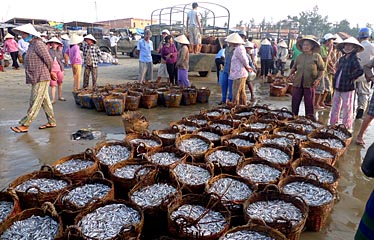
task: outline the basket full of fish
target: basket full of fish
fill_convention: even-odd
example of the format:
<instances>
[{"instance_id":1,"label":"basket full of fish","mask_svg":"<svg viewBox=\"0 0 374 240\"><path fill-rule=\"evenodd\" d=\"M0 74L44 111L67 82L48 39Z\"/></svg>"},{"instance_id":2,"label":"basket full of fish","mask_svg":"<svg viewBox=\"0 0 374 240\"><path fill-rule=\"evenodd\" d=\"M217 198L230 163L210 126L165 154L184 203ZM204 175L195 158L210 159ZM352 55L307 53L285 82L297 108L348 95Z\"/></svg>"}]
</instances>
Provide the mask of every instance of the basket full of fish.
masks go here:
<instances>
[{"instance_id":1,"label":"basket full of fish","mask_svg":"<svg viewBox=\"0 0 374 240\"><path fill-rule=\"evenodd\" d=\"M196 134L178 134L175 145L177 149L178 149L192 156L197 161L202 161L204 160L204 156L207 151L213 147L213 143L209 140L206 138Z\"/></svg>"},{"instance_id":2,"label":"basket full of fish","mask_svg":"<svg viewBox=\"0 0 374 240\"><path fill-rule=\"evenodd\" d=\"M8 189L5 191L0 192L0 224L1 224L8 219L14 216L22 211L21 208L20 204L19 199L15 191L11 189Z\"/></svg>"}]
</instances>

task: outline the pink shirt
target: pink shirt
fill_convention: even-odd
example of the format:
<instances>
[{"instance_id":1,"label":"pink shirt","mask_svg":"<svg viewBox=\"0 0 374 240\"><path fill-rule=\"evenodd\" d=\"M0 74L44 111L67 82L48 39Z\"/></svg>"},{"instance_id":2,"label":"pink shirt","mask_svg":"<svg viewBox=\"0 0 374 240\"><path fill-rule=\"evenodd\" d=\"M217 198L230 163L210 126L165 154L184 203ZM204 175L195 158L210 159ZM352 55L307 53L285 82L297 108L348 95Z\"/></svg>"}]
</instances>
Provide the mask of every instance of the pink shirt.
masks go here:
<instances>
[{"instance_id":1,"label":"pink shirt","mask_svg":"<svg viewBox=\"0 0 374 240\"><path fill-rule=\"evenodd\" d=\"M247 57L246 55L246 51L243 45L242 45L235 47L231 61L231 65L230 70L229 79L236 80L241 78L248 77L248 72L245 67L250 68L249 62Z\"/></svg>"},{"instance_id":2,"label":"pink shirt","mask_svg":"<svg viewBox=\"0 0 374 240\"><path fill-rule=\"evenodd\" d=\"M12 52L17 52L18 50L18 44L13 38L10 38L6 39L6 40L4 44L4 48L5 52L9 53Z\"/></svg>"},{"instance_id":3,"label":"pink shirt","mask_svg":"<svg viewBox=\"0 0 374 240\"><path fill-rule=\"evenodd\" d=\"M73 45L72 47L68 48L67 47L66 53L69 56L70 64L82 64L82 59L80 51L80 49L79 45Z\"/></svg>"}]
</instances>

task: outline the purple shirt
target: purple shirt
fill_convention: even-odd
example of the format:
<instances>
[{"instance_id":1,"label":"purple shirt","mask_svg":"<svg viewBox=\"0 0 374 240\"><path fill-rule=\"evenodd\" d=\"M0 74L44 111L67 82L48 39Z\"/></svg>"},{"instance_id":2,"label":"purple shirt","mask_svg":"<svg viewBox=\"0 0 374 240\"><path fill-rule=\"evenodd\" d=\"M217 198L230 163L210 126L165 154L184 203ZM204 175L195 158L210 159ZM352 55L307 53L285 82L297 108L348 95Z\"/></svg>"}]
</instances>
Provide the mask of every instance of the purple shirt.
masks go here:
<instances>
[{"instance_id":1,"label":"purple shirt","mask_svg":"<svg viewBox=\"0 0 374 240\"><path fill-rule=\"evenodd\" d=\"M69 56L70 64L82 64L82 58L80 53L80 49L79 45L73 45L72 47L68 48L67 47L66 54Z\"/></svg>"},{"instance_id":2,"label":"purple shirt","mask_svg":"<svg viewBox=\"0 0 374 240\"><path fill-rule=\"evenodd\" d=\"M166 45L168 44L164 44L161 50L161 57L165 60L167 64L172 64L176 63L178 58L177 55L177 49L174 43L169 46ZM171 53L173 54L169 57L166 57Z\"/></svg>"}]
</instances>

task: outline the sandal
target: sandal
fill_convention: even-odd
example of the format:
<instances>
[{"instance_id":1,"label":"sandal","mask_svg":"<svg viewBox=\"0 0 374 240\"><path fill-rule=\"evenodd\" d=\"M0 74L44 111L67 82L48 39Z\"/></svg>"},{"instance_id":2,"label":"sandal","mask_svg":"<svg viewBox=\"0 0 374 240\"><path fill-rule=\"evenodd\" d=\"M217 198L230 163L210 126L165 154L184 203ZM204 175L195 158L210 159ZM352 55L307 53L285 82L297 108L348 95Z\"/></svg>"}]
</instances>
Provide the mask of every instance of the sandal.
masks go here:
<instances>
[{"instance_id":1,"label":"sandal","mask_svg":"<svg viewBox=\"0 0 374 240\"><path fill-rule=\"evenodd\" d=\"M24 126L18 126L14 127L10 127L10 129L16 133L27 133L28 131L28 127Z\"/></svg>"},{"instance_id":2,"label":"sandal","mask_svg":"<svg viewBox=\"0 0 374 240\"><path fill-rule=\"evenodd\" d=\"M61 101L66 101L66 99L62 97L57 100Z\"/></svg>"},{"instance_id":3,"label":"sandal","mask_svg":"<svg viewBox=\"0 0 374 240\"><path fill-rule=\"evenodd\" d=\"M52 128L56 127L56 125L53 125L49 123L45 124L39 127L39 129L43 129Z\"/></svg>"},{"instance_id":4,"label":"sandal","mask_svg":"<svg viewBox=\"0 0 374 240\"><path fill-rule=\"evenodd\" d=\"M365 144L364 140L360 139L362 140L356 139L355 143L358 145L363 146L365 146Z\"/></svg>"}]
</instances>

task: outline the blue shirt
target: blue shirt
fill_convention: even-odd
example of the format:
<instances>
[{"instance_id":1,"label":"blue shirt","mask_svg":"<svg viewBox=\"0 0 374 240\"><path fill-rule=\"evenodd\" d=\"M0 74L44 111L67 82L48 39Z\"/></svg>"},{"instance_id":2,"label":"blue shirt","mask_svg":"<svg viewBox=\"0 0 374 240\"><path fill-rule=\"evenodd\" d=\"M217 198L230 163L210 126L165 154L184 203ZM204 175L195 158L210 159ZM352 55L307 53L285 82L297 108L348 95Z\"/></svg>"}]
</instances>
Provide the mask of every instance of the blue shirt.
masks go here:
<instances>
[{"instance_id":1,"label":"blue shirt","mask_svg":"<svg viewBox=\"0 0 374 240\"><path fill-rule=\"evenodd\" d=\"M142 39L138 41L137 48L140 52L139 57L139 61L141 62L145 62L147 63L152 62L152 57L151 53L153 49L153 43L150 39L148 42L143 39Z\"/></svg>"},{"instance_id":2,"label":"blue shirt","mask_svg":"<svg viewBox=\"0 0 374 240\"><path fill-rule=\"evenodd\" d=\"M215 58L217 59L218 58L225 57L225 49L223 48L221 49L219 49L221 50L217 53Z\"/></svg>"}]
</instances>

